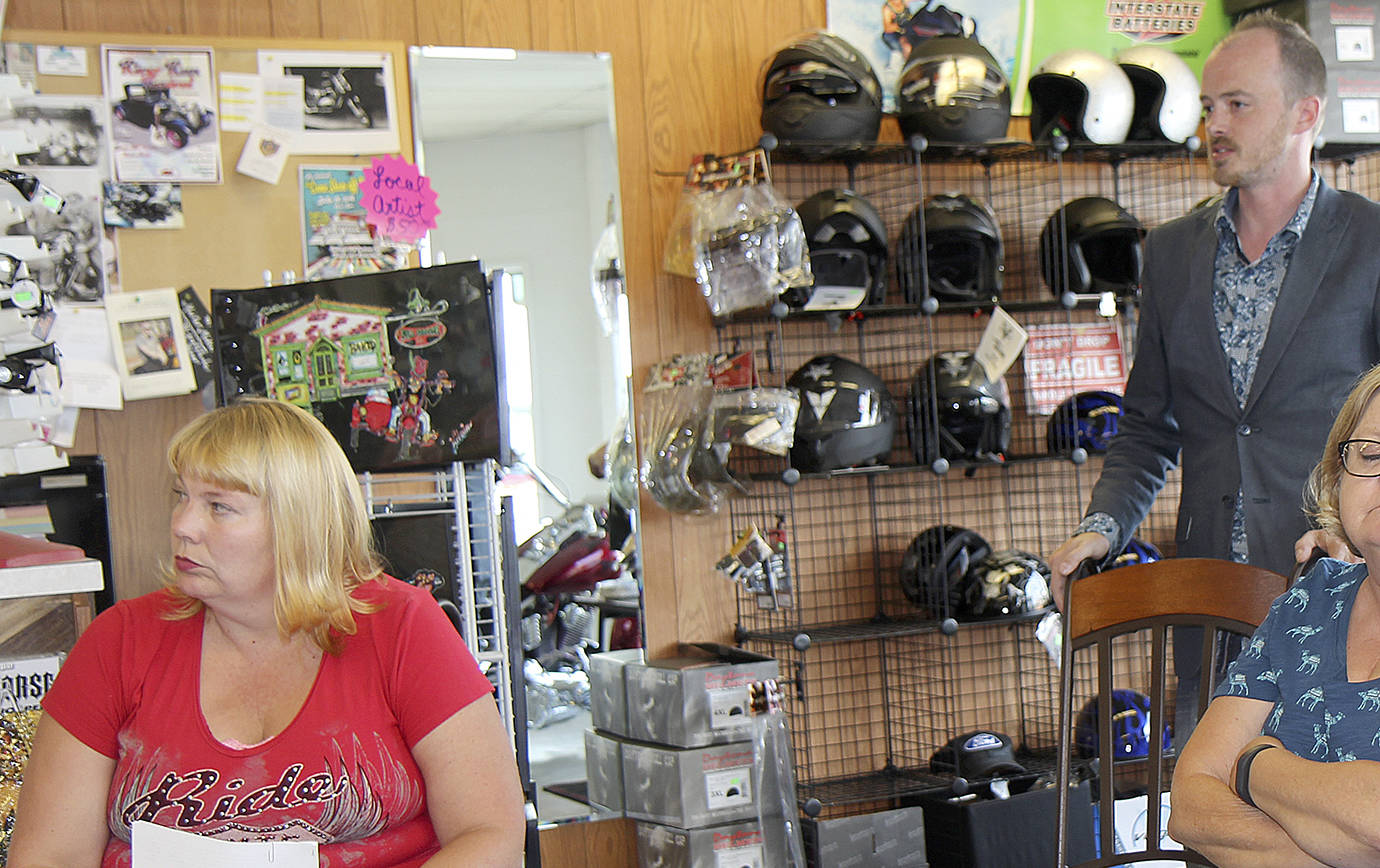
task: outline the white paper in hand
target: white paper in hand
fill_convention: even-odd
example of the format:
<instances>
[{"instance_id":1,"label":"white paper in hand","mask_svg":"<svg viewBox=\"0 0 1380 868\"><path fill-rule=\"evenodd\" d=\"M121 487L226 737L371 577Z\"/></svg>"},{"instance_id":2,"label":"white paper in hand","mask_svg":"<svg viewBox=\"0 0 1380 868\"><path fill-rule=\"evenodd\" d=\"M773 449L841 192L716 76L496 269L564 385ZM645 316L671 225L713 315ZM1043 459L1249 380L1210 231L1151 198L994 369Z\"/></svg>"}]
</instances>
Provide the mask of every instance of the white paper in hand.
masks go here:
<instances>
[{"instance_id":1,"label":"white paper in hand","mask_svg":"<svg viewBox=\"0 0 1380 868\"><path fill-rule=\"evenodd\" d=\"M142 821L135 821L132 832L132 868L186 868L191 865L200 868L319 868L318 849L316 842L239 842L214 839Z\"/></svg>"}]
</instances>

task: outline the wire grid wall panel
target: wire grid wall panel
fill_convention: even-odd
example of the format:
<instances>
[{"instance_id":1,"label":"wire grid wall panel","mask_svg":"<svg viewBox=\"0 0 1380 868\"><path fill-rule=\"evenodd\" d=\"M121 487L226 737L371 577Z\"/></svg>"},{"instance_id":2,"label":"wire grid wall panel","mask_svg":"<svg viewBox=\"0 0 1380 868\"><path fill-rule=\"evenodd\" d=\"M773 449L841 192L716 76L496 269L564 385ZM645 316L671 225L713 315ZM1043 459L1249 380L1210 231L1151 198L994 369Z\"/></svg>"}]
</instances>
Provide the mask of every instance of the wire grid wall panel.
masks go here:
<instances>
[{"instance_id":1,"label":"wire grid wall panel","mask_svg":"<svg viewBox=\"0 0 1380 868\"><path fill-rule=\"evenodd\" d=\"M771 180L784 198L795 205L822 189L844 186L869 199L884 219L893 253L885 305L841 313L792 314L783 320L747 317L719 323L719 350L753 352L761 385L778 386L816 355L835 354L860 362L882 378L895 403L897 424L891 451L878 465L808 475L792 486L782 481L788 459L736 449L733 470L752 483L748 494L727 501L734 535L753 525L784 530L795 607L763 610L747 592L739 595L737 637L744 645L790 660L794 694L790 717L801 799L818 798L828 809L947 785L947 777L929 772L929 757L952 737L973 729L992 728L1012 736L1033 767L1052 766L1058 726L1058 676L1050 653L1035 637L1036 617L1002 621L964 621L942 586L907 594L900 581L908 547L927 528L949 525L975 530L995 549L1015 548L1040 556L1056 548L1078 522L1102 463L1097 454L1081 464L1049 452L1048 416L1037 414L1020 360L1005 375L1012 421L1005 463L953 460L947 474L933 471L919 445L937 422L931 407L917 406L915 386L936 351L975 349L990 320L990 305L942 302L932 316L906 301L894 262L900 244L921 245L900 231L907 218L930 194L961 192L990 204L1005 243L1002 304L1025 328L1113 322L1129 365L1134 349L1135 298L1119 299L1115 316L1105 320L1086 299L1070 311L1051 292L1040 262L1041 234L1062 205L1082 195L1112 197L1148 227L1178 216L1215 191L1198 155L1162 149L1146 157L1083 150L1056 157L1024 144L988 153L929 153L887 146L865 158L807 163L776 159ZM1179 474L1174 472L1138 535L1171 556ZM1079 374L1069 366L1067 391L1080 391ZM952 636L940 628L954 614L961 620Z\"/></svg>"},{"instance_id":2,"label":"wire grid wall panel","mask_svg":"<svg viewBox=\"0 0 1380 868\"><path fill-rule=\"evenodd\" d=\"M1337 189L1356 192L1373 199L1380 199L1380 153L1372 145L1370 149L1356 148L1354 153L1345 155L1340 158L1316 163L1316 166L1325 179Z\"/></svg>"},{"instance_id":3,"label":"wire grid wall panel","mask_svg":"<svg viewBox=\"0 0 1380 868\"><path fill-rule=\"evenodd\" d=\"M461 612L461 633L471 653L496 687L496 699L512 740L516 737L513 716L513 674L509 666L508 615L502 591L502 548L496 487L497 463L491 460L453 463L446 468L427 472L383 474L363 473L359 477L371 519L386 520L391 516L414 516L430 512L450 516L455 570L455 601Z\"/></svg>"}]
</instances>

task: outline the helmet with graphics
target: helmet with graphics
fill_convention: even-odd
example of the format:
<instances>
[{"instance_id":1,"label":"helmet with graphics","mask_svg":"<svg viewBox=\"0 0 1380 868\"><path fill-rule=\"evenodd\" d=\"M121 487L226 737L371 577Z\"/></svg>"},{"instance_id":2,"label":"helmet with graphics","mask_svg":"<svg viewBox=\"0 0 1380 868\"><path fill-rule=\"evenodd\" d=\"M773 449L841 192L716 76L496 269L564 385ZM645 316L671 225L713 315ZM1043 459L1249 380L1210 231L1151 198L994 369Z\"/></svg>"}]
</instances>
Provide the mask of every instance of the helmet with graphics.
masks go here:
<instances>
[{"instance_id":1,"label":"helmet with graphics","mask_svg":"<svg viewBox=\"0 0 1380 868\"><path fill-rule=\"evenodd\" d=\"M788 378L786 385L800 393L800 405L790 457L792 467L802 472L825 472L884 460L890 452L896 425L896 412L893 399L882 379L862 364L838 355L827 354L811 358Z\"/></svg>"},{"instance_id":2,"label":"helmet with graphics","mask_svg":"<svg viewBox=\"0 0 1380 868\"><path fill-rule=\"evenodd\" d=\"M1113 744L1111 754L1115 760L1142 758L1148 756L1150 748L1150 719L1151 705L1149 697L1137 690L1126 688L1117 688L1112 691L1111 711ZM1088 700L1081 709L1075 724L1075 744L1080 755L1086 757L1097 756L1099 752L1101 701L1100 694ZM1165 723L1161 736L1163 750L1169 750L1171 743L1171 733L1169 725Z\"/></svg>"},{"instance_id":3,"label":"helmet with graphics","mask_svg":"<svg viewBox=\"0 0 1380 868\"><path fill-rule=\"evenodd\" d=\"M950 350L938 353L916 372L912 382L912 445L917 462L932 465L938 458L1002 461L1010 443L1011 419L1009 395L1003 379L991 380L971 352Z\"/></svg>"}]
</instances>

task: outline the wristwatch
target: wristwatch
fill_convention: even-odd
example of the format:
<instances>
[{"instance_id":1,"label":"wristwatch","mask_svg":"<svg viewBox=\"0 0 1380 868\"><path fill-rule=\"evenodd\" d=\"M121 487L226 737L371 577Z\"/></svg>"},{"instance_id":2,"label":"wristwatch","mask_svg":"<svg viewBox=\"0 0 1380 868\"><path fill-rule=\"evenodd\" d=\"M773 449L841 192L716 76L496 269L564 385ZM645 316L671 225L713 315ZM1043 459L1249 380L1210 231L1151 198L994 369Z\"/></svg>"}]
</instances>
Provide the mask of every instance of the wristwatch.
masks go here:
<instances>
[{"instance_id":1,"label":"wristwatch","mask_svg":"<svg viewBox=\"0 0 1380 868\"><path fill-rule=\"evenodd\" d=\"M1239 758L1236 765L1235 788L1237 796L1246 804L1253 808L1258 808L1249 793L1249 783L1250 769L1257 756L1266 749L1277 747L1274 743L1262 743L1250 749Z\"/></svg>"}]
</instances>

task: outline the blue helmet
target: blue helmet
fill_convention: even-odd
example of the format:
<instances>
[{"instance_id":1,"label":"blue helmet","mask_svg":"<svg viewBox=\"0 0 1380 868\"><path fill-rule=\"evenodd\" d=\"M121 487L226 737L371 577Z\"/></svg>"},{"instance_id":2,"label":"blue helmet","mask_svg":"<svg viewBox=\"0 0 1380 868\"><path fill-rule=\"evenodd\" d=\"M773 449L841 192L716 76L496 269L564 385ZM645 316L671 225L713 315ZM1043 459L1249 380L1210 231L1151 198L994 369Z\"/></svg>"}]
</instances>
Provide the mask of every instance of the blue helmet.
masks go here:
<instances>
[{"instance_id":1,"label":"blue helmet","mask_svg":"<svg viewBox=\"0 0 1380 868\"><path fill-rule=\"evenodd\" d=\"M1112 693L1113 732L1115 744L1113 754L1115 759L1143 758L1149 755L1150 719L1150 700L1144 693L1128 688L1115 688ZM1086 757L1097 756L1099 746L1099 696L1095 696L1085 703L1078 716L1075 728L1075 743L1080 755ZM1167 751L1171 745L1171 729L1166 723L1162 735L1162 748Z\"/></svg>"},{"instance_id":2,"label":"blue helmet","mask_svg":"<svg viewBox=\"0 0 1380 868\"><path fill-rule=\"evenodd\" d=\"M1076 393L1063 401L1050 417L1047 429L1047 444L1051 454L1067 454L1079 446L1091 454L1107 452L1111 440L1118 432L1123 409L1121 396L1113 392L1097 390Z\"/></svg>"},{"instance_id":3,"label":"blue helmet","mask_svg":"<svg viewBox=\"0 0 1380 868\"><path fill-rule=\"evenodd\" d=\"M1149 563L1162 559L1162 555L1154 545L1139 538L1133 536L1126 544L1121 553L1117 555L1105 569Z\"/></svg>"}]
</instances>

